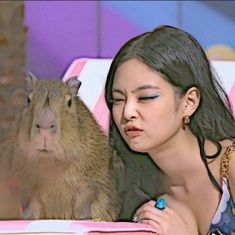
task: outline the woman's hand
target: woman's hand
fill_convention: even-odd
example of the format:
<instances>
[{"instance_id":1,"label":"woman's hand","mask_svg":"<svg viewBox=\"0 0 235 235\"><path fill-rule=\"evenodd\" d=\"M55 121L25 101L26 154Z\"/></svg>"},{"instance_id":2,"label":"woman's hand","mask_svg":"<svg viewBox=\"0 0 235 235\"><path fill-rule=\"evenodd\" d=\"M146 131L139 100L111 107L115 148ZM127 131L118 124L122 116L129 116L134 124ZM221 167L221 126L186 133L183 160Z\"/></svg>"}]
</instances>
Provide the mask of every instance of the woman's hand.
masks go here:
<instances>
[{"instance_id":1,"label":"woman's hand","mask_svg":"<svg viewBox=\"0 0 235 235\"><path fill-rule=\"evenodd\" d=\"M189 213L185 213L184 219L174 210L168 207L167 207L163 210L158 209L154 207L155 203L156 202L152 200L144 204L137 210L135 214L135 218L137 218L137 222L138 222L150 225L155 229L157 234L160 235L198 235L198 232L196 226L195 220L194 220L192 215L188 216Z\"/></svg>"}]
</instances>

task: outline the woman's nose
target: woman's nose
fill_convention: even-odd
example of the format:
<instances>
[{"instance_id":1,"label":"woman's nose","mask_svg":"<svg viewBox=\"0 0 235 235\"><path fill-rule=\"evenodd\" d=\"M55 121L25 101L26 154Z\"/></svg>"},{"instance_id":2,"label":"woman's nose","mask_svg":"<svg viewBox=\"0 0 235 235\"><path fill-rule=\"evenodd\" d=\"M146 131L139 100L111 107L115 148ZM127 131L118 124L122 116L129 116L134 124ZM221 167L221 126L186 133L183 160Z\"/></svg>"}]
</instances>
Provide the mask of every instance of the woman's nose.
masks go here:
<instances>
[{"instance_id":1,"label":"woman's nose","mask_svg":"<svg viewBox=\"0 0 235 235\"><path fill-rule=\"evenodd\" d=\"M137 116L136 104L132 101L127 101L124 106L123 111L123 120L127 120L128 121L136 118Z\"/></svg>"}]
</instances>

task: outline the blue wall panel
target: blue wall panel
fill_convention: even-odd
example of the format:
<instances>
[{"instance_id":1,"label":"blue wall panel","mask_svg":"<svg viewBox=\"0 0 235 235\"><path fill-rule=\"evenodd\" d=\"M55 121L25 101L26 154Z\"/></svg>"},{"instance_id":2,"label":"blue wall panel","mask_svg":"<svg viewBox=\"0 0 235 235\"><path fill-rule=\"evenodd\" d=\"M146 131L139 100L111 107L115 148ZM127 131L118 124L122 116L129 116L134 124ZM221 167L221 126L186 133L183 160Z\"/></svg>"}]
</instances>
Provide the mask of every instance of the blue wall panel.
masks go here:
<instances>
[{"instance_id":1,"label":"blue wall panel","mask_svg":"<svg viewBox=\"0 0 235 235\"><path fill-rule=\"evenodd\" d=\"M216 9L202 2L194 1L184 1L183 6L183 16L182 20L183 24L183 29L189 32L195 36L200 42L205 49L214 44L225 44L229 45L235 49L235 21L225 15L224 12L220 11L219 7ZM235 13L235 6L234 8L234 15Z\"/></svg>"},{"instance_id":2,"label":"blue wall panel","mask_svg":"<svg viewBox=\"0 0 235 235\"><path fill-rule=\"evenodd\" d=\"M103 4L109 7L125 18L131 23L143 29L144 31L151 30L158 26L163 24L167 24L177 26L177 1L104 1Z\"/></svg>"}]
</instances>

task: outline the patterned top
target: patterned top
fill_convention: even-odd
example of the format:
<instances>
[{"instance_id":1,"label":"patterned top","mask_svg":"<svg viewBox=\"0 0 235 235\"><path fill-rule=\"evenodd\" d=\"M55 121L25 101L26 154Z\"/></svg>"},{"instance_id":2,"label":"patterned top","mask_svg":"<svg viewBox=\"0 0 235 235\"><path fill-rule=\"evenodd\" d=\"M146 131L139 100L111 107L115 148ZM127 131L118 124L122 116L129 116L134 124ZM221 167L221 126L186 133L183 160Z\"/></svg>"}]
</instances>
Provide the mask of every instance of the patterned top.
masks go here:
<instances>
[{"instance_id":1,"label":"patterned top","mask_svg":"<svg viewBox=\"0 0 235 235\"><path fill-rule=\"evenodd\" d=\"M212 221L212 223L210 229L209 235L216 234L231 235L235 234L235 206L234 202L233 202L229 192L227 183L227 179L223 179L223 184L222 186L223 192L219 206Z\"/></svg>"},{"instance_id":2,"label":"patterned top","mask_svg":"<svg viewBox=\"0 0 235 235\"><path fill-rule=\"evenodd\" d=\"M221 199L219 205L212 221L208 235L235 235L235 203L234 203L230 194L228 180L228 176L229 162L232 154L235 150L235 141L233 144L226 149L226 151L223 156L221 162L221 169L222 183L222 191L223 191Z\"/></svg>"}]
</instances>

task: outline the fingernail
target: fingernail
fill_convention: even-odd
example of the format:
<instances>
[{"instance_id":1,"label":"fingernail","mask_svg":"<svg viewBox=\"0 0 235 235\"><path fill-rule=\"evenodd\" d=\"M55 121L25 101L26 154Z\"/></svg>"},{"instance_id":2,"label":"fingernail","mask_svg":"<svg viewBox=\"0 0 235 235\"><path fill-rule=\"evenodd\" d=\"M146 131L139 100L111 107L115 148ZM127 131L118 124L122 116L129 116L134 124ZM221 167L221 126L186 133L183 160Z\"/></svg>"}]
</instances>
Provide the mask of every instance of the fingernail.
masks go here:
<instances>
[{"instance_id":1,"label":"fingernail","mask_svg":"<svg viewBox=\"0 0 235 235\"><path fill-rule=\"evenodd\" d=\"M133 220L132 218L133 222L137 223L138 222L138 218L137 215L134 215Z\"/></svg>"}]
</instances>

